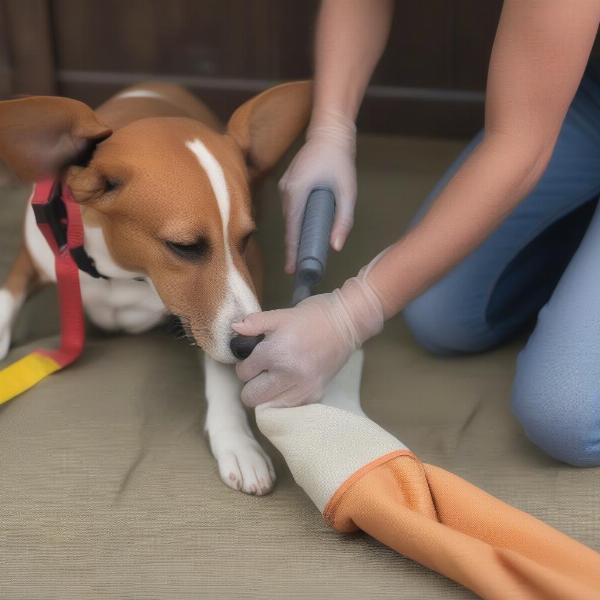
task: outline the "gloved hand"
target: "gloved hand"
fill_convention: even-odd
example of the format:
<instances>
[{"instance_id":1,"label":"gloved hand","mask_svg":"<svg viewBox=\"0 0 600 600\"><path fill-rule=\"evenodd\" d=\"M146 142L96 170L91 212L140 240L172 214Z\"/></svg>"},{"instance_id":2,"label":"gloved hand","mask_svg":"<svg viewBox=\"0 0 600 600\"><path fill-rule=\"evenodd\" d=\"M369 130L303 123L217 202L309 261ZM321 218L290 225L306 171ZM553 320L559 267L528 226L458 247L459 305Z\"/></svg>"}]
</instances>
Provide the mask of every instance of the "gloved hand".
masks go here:
<instances>
[{"instance_id":1,"label":"gloved hand","mask_svg":"<svg viewBox=\"0 0 600 600\"><path fill-rule=\"evenodd\" d=\"M244 321L233 325L233 329L240 334L251 336L265 334L265 339L256 346L251 355L236 367L238 377L245 383L241 396L243 403L252 407L268 402L270 406L287 407L320 401L328 383L345 363L352 352L366 340L381 331L384 319L382 304L364 276L360 275L350 279L341 288L331 293L309 297L293 308L250 314Z\"/></svg>"},{"instance_id":2,"label":"gloved hand","mask_svg":"<svg viewBox=\"0 0 600 600\"><path fill-rule=\"evenodd\" d=\"M335 250L341 250L353 226L356 193L355 145L356 129L353 121L334 111L321 111L314 114L307 132L306 141L290 165L279 183L283 204L283 210L286 223L286 257L285 270L290 274L294 272L301 226L307 199L310 192L315 186L322 185L330 187L336 196L336 208L330 243Z\"/></svg>"}]
</instances>

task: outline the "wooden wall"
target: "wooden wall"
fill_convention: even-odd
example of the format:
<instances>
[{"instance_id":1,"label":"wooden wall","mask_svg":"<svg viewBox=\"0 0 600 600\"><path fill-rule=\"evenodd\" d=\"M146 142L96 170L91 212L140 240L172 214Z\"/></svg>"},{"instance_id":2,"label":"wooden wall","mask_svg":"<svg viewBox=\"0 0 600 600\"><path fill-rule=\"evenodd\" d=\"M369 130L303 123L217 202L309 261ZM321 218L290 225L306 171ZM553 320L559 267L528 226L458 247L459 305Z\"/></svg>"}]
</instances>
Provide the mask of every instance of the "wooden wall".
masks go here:
<instances>
[{"instance_id":1,"label":"wooden wall","mask_svg":"<svg viewBox=\"0 0 600 600\"><path fill-rule=\"evenodd\" d=\"M59 93L97 104L119 88L139 79L167 78L188 85L224 117L244 99L276 81L309 77L311 72L311 43L318 0L0 0L0 96L22 93ZM361 113L361 126L367 130L394 133L448 136L468 136L482 124L483 93L489 55L502 0L413 0L398 2L389 47L378 68Z\"/></svg>"}]
</instances>

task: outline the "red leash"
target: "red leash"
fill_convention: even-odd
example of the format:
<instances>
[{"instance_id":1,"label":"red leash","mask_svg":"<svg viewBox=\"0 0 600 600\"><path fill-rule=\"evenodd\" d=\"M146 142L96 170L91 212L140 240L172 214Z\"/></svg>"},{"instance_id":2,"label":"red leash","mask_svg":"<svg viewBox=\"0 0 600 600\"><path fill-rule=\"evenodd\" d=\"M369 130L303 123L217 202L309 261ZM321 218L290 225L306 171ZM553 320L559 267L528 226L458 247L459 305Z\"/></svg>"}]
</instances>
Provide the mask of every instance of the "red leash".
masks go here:
<instances>
[{"instance_id":1,"label":"red leash","mask_svg":"<svg viewBox=\"0 0 600 600\"><path fill-rule=\"evenodd\" d=\"M61 340L59 349L38 349L6 368L0 371L0 403L5 402L33 387L42 379L74 362L82 352L85 340L85 322L79 280L79 267L73 255L83 250L84 232L80 209L71 194L69 189L58 181L48 179L39 182L35 185L32 200L32 204L38 225L54 254L60 309Z\"/></svg>"}]
</instances>

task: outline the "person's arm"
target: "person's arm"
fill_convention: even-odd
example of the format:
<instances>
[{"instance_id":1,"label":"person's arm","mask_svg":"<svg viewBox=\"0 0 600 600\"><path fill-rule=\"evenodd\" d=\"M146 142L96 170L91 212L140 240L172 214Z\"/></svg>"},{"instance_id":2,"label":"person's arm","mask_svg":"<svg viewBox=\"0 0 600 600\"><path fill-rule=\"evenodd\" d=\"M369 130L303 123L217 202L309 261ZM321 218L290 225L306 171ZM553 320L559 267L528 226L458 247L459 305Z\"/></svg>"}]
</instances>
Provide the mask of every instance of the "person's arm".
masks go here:
<instances>
[{"instance_id":1,"label":"person's arm","mask_svg":"<svg viewBox=\"0 0 600 600\"><path fill-rule=\"evenodd\" d=\"M268 401L278 406L290 406L319 400L327 384L345 362L352 351L380 330L385 319L395 314L448 271L485 239L526 195L540 178L549 160L567 110L581 79L600 21L600 0L505 0L491 59L487 94L485 134L483 140L444 188L421 221L401 239L333 293L311 297L294 308L251 315L235 327L239 334L250 335L266 333L266 337L236 369L240 378L247 382L242 391L242 400L251 406Z\"/></svg>"},{"instance_id":2,"label":"person's arm","mask_svg":"<svg viewBox=\"0 0 600 600\"><path fill-rule=\"evenodd\" d=\"M579 0L575 2L560 0L505 0L490 62L487 92L485 134L480 144L444 188L421 221L385 253L370 269L367 279L382 301L386 318L392 316L441 277L481 243L534 187L546 168L567 110L581 80L598 27L600 16L600 2L596 0Z\"/></svg>"},{"instance_id":3,"label":"person's arm","mask_svg":"<svg viewBox=\"0 0 600 600\"><path fill-rule=\"evenodd\" d=\"M318 120L321 111L334 111L351 121L355 120L367 86L375 67L383 52L388 38L393 10L393 0L323 0L318 17L315 41L315 83L313 117L312 121Z\"/></svg>"},{"instance_id":4,"label":"person's arm","mask_svg":"<svg viewBox=\"0 0 600 600\"><path fill-rule=\"evenodd\" d=\"M315 45L315 67L313 108L305 143L280 181L286 225L286 272L294 272L299 234L307 198L311 189L317 185L326 185L332 188L336 196L336 212L330 242L337 251L342 248L352 227L356 194L355 151L355 120L369 80L386 44L393 10L393 0L323 0L317 22Z\"/></svg>"}]
</instances>

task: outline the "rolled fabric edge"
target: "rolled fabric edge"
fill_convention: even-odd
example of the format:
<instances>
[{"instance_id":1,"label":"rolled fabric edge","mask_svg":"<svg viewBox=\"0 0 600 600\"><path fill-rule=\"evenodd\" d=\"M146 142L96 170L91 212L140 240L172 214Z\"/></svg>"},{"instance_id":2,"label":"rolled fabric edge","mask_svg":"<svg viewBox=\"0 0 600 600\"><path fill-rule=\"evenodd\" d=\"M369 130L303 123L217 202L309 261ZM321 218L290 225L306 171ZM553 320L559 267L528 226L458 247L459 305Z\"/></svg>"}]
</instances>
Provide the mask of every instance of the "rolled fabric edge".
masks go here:
<instances>
[{"instance_id":1,"label":"rolled fabric edge","mask_svg":"<svg viewBox=\"0 0 600 600\"><path fill-rule=\"evenodd\" d=\"M406 456L418 460L412 451L407 450L396 450L380 457L365 465L352 474L335 492L323 510L323 517L328 525L340 532L346 533L358 530L359 528L352 520L348 518L341 520L336 519L338 508L343 501L345 495L348 490L371 471L389 462L401 457Z\"/></svg>"}]
</instances>

